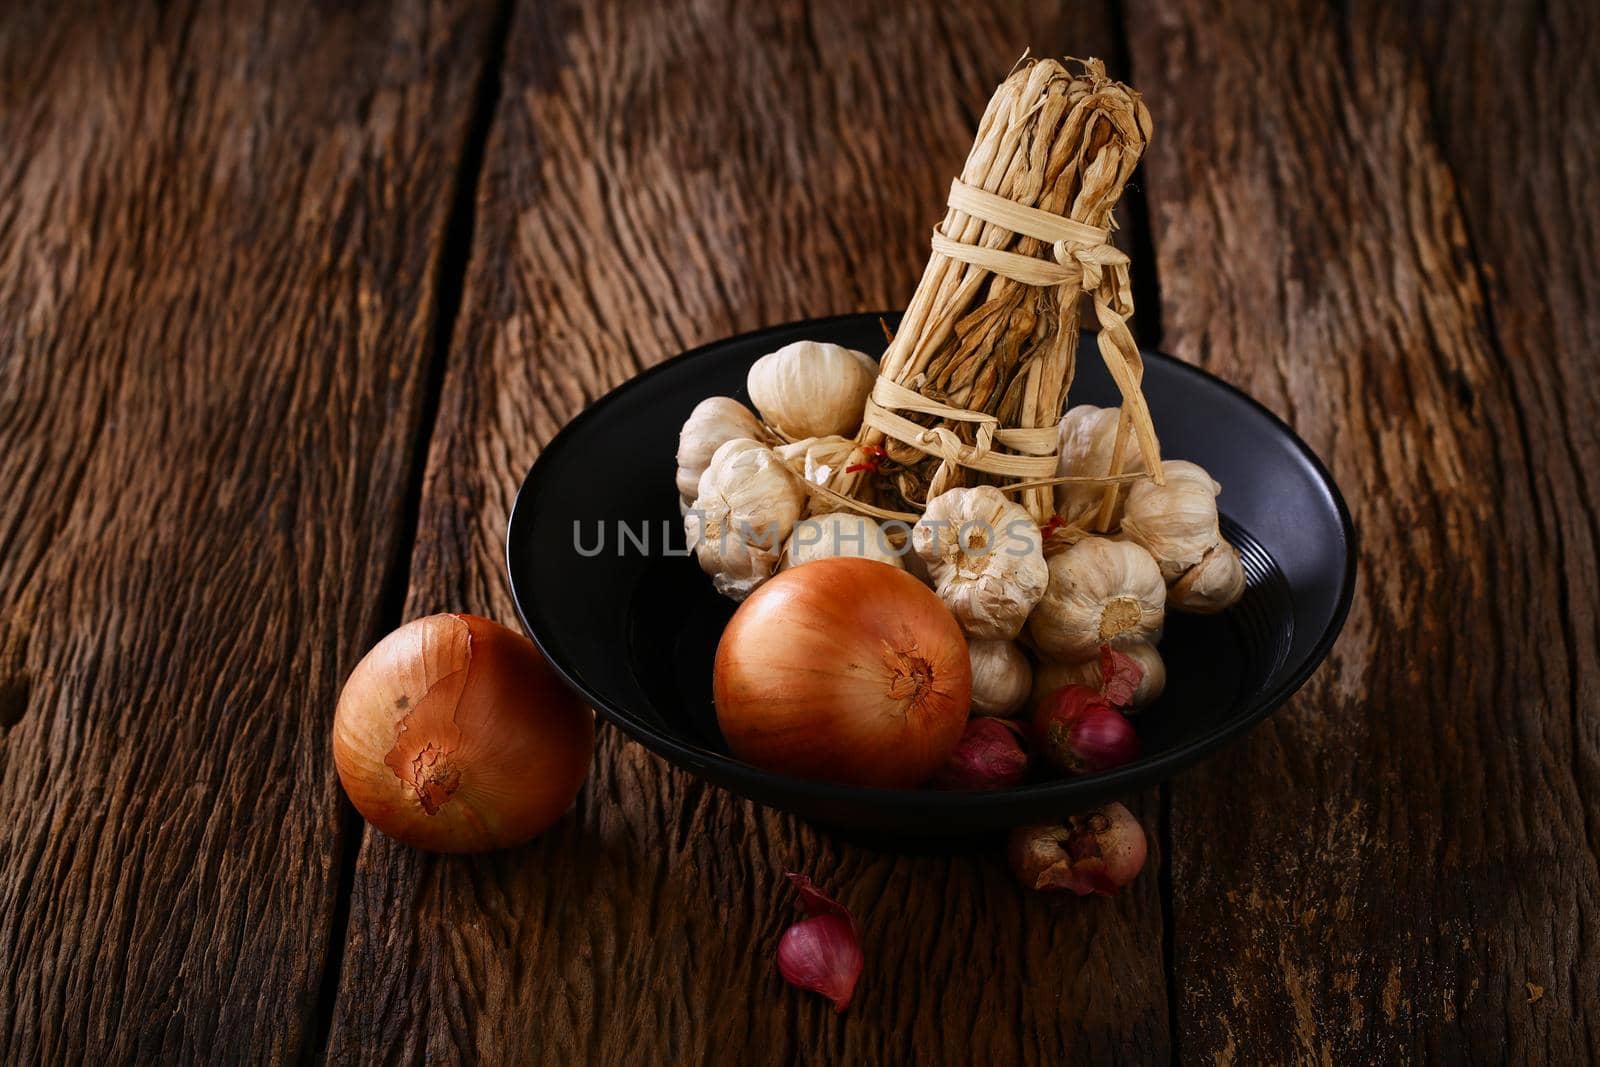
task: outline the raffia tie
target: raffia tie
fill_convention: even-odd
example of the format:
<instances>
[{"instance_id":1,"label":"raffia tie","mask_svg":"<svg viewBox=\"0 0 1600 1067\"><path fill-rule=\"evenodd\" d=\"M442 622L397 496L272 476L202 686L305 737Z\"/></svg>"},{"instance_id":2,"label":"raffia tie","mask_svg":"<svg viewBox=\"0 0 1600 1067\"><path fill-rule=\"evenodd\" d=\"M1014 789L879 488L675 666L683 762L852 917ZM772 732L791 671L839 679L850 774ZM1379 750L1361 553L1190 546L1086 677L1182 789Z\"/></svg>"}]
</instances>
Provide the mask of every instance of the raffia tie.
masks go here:
<instances>
[{"instance_id":1,"label":"raffia tie","mask_svg":"<svg viewBox=\"0 0 1600 1067\"><path fill-rule=\"evenodd\" d=\"M1128 256L1111 244L1109 231L1015 202L956 180L951 183L948 206L1006 230L1049 243L1053 258L1043 259L953 240L936 229L931 241L934 252L1031 286L1068 287L1091 295L1099 324L1097 342L1104 361L1123 398L1113 469L1120 469L1122 445L1130 422L1155 481L1162 483L1159 445L1142 391L1143 361L1126 322L1133 312ZM866 406L863 421L888 436L942 460L929 486L949 485L957 466L1024 479L1031 485L1049 484L1056 469L1056 428L1002 429L994 416L933 401L884 377L879 378ZM974 444L966 445L947 427L927 428L897 414L897 410L929 414L946 421L977 423ZM997 442L1024 455L993 452ZM1109 486L1125 480L1118 475L1104 479Z\"/></svg>"}]
</instances>

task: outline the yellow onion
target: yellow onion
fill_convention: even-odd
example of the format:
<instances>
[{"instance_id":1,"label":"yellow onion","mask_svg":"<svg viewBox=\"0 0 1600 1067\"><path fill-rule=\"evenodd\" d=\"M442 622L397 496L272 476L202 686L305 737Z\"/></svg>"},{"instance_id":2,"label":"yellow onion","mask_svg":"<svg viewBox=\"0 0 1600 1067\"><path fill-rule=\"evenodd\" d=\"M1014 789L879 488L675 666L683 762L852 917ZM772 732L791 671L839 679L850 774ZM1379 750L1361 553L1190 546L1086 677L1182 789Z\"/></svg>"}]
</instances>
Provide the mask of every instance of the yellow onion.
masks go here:
<instances>
[{"instance_id":1,"label":"yellow onion","mask_svg":"<svg viewBox=\"0 0 1600 1067\"><path fill-rule=\"evenodd\" d=\"M469 615L441 614L414 620L384 638L358 664L341 693L334 721L333 750L340 781L355 807L374 827L408 845L437 852L474 852L506 847L532 838L553 824L572 803L587 773L594 744L593 714L566 688L527 638L493 621Z\"/></svg>"},{"instance_id":2,"label":"yellow onion","mask_svg":"<svg viewBox=\"0 0 1600 1067\"><path fill-rule=\"evenodd\" d=\"M923 782L946 763L962 735L968 714L971 680L966 643L955 620L933 592L905 572L880 562L843 557L820 560L777 574L741 605L722 636L715 660L714 693L719 727L737 757L768 770L809 778L883 787L911 787Z\"/></svg>"}]
</instances>

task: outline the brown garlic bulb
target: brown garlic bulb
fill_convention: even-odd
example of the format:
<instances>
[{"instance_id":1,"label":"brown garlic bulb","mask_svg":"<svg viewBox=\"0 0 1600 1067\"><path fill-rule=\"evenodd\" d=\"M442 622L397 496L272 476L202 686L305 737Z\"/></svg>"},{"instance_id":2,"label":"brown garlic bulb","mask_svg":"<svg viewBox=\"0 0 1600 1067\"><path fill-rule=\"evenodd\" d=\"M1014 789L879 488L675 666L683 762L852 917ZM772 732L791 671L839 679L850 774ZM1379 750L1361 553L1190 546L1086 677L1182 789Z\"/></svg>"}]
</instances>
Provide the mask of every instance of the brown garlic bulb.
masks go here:
<instances>
[{"instance_id":1,"label":"brown garlic bulb","mask_svg":"<svg viewBox=\"0 0 1600 1067\"><path fill-rule=\"evenodd\" d=\"M1158 639L1164 620L1166 587L1156 561L1139 545L1089 536L1048 560L1049 586L1028 620L1029 635L1042 656L1068 662L1096 657L1102 644L1123 648L1133 643Z\"/></svg>"},{"instance_id":2,"label":"brown garlic bulb","mask_svg":"<svg viewBox=\"0 0 1600 1067\"><path fill-rule=\"evenodd\" d=\"M1219 540L1196 565L1192 567L1169 588L1168 601L1178 610L1195 614L1213 614L1228 609L1241 598L1246 588L1246 578L1237 550L1225 540Z\"/></svg>"}]
</instances>

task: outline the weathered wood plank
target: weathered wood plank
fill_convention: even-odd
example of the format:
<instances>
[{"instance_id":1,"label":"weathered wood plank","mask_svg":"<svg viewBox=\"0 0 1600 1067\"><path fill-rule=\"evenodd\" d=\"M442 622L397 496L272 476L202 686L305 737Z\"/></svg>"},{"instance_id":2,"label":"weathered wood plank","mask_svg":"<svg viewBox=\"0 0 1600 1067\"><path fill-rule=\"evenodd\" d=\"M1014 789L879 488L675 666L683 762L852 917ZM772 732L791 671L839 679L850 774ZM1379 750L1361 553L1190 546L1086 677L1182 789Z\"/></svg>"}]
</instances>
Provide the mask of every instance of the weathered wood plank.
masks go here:
<instances>
[{"instance_id":1,"label":"weathered wood plank","mask_svg":"<svg viewBox=\"0 0 1600 1067\"><path fill-rule=\"evenodd\" d=\"M355 5L111 5L95 14L36 5L0 18L0 811L0 1056L16 1063L284 1060L312 1051L342 860L352 849L326 741L337 685L381 627L385 581L403 561L403 503L413 467L442 233L486 43L485 14L404 1Z\"/></svg>"},{"instance_id":2,"label":"weathered wood plank","mask_svg":"<svg viewBox=\"0 0 1600 1067\"><path fill-rule=\"evenodd\" d=\"M1595 485L1594 296L1593 189L1595 84L1582 31L1570 36L1519 13L1521 36L1478 50L1504 27L1461 19L1442 55L1412 49L1418 33L1387 6L1147 4L1129 11L1134 72L1161 130L1146 167L1167 347L1242 385L1293 422L1331 464L1355 511L1363 545L1357 605L1333 659L1284 715L1172 786L1171 829L1180 1054L1184 1060L1576 1062L1600 1050L1594 1014L1600 897L1595 851ZM1434 123L1435 102L1448 119L1442 140ZM1568 128L1581 113L1588 139Z\"/></svg>"},{"instance_id":3,"label":"weathered wood plank","mask_svg":"<svg viewBox=\"0 0 1600 1067\"><path fill-rule=\"evenodd\" d=\"M1106 30L1082 14L1046 25L1026 6L829 3L570 3L519 6L478 204L478 238L431 457L407 612L467 609L514 621L503 578L503 532L512 494L541 443L585 404L653 362L698 343L767 323L904 302L923 264L927 237L989 93L1023 49L1092 53L1106 48ZM423 858L369 832L359 860L331 1052L334 1059L472 1059L550 1062L999 1062L1160 1061L1168 1056L1158 880L1151 875L1116 902L1029 899L1015 887L998 854L916 859L863 850L699 784L604 727L595 771L573 815L533 846L480 860ZM868 966L856 1003L844 1017L782 985L771 963L778 935L794 913L779 872L804 869L838 891L864 922Z\"/></svg>"}]
</instances>

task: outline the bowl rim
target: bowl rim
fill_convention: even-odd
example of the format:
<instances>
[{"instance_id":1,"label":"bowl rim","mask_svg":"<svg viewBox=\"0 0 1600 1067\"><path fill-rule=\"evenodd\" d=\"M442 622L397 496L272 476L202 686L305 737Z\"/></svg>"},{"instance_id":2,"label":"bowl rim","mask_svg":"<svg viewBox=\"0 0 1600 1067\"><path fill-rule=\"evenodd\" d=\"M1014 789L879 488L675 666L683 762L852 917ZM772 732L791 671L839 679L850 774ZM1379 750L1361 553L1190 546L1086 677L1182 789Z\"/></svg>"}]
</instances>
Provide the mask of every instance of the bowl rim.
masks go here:
<instances>
[{"instance_id":1,"label":"bowl rim","mask_svg":"<svg viewBox=\"0 0 1600 1067\"><path fill-rule=\"evenodd\" d=\"M737 342L747 343L805 328L826 329L850 323L898 319L902 311L868 311L796 320L710 341L659 362L614 387L570 419L539 451L515 494L506 525L505 560L508 584L520 623L547 662L563 681L610 721L654 753L695 774L715 773L724 787L758 800L775 787L813 802L905 805L913 800L925 815L1001 812L1020 804L1059 801L1068 812L1074 799L1095 796L1126 795L1143 786L1167 780L1248 731L1288 701L1322 665L1342 631L1353 600L1358 562L1357 533L1350 511L1329 469L1307 443L1281 418L1250 395L1217 376L1167 354L1141 346L1141 355L1233 394L1269 421L1294 447L1334 504L1345 546L1343 578L1331 618L1305 658L1279 683L1239 713L1187 742L1113 770L989 791L952 791L872 787L796 777L766 770L699 745L690 744L658 729L587 687L552 654L546 634L531 622L519 592L513 560L513 535L537 495L544 459L622 394L682 363Z\"/></svg>"}]
</instances>

